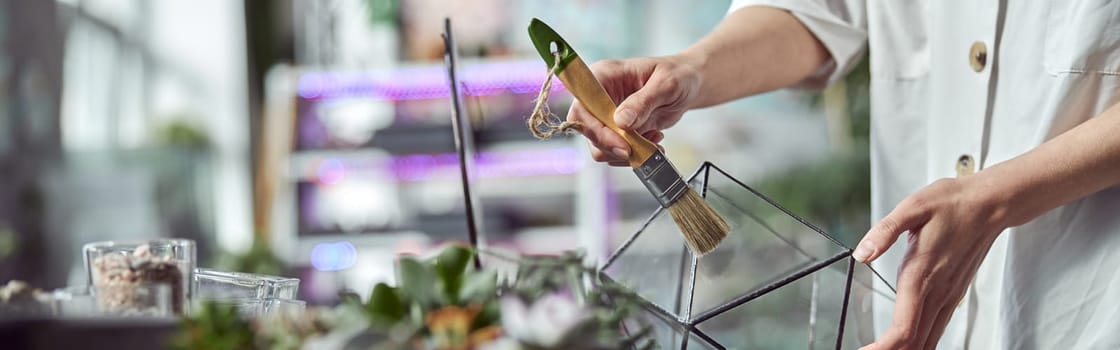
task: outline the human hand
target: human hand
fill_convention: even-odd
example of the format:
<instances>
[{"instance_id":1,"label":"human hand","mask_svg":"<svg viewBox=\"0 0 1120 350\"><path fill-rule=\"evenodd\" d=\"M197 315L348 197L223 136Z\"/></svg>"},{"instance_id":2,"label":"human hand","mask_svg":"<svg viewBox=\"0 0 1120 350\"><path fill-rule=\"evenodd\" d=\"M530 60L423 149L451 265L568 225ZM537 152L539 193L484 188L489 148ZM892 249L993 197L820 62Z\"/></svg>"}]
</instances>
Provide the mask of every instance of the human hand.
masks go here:
<instances>
[{"instance_id":1,"label":"human hand","mask_svg":"<svg viewBox=\"0 0 1120 350\"><path fill-rule=\"evenodd\" d=\"M898 272L897 296L892 323L886 332L874 343L867 345L862 349L935 349L954 311L961 300L993 242L1006 226L1007 214L987 185L984 172L960 178L939 180L904 199L896 208L869 231L855 250L853 256L858 262L869 263L883 254L903 232L909 232L909 246Z\"/></svg>"},{"instance_id":2,"label":"human hand","mask_svg":"<svg viewBox=\"0 0 1120 350\"><path fill-rule=\"evenodd\" d=\"M617 127L637 133L655 144L664 138L662 131L678 122L685 111L691 107L691 101L697 96L700 85L700 76L697 70L680 59L672 57L598 61L590 67L595 76L618 106L613 117ZM580 132L590 140L592 159L616 166L628 166L629 145L621 136L605 126L575 100L568 113L567 120L581 124Z\"/></svg>"}]
</instances>

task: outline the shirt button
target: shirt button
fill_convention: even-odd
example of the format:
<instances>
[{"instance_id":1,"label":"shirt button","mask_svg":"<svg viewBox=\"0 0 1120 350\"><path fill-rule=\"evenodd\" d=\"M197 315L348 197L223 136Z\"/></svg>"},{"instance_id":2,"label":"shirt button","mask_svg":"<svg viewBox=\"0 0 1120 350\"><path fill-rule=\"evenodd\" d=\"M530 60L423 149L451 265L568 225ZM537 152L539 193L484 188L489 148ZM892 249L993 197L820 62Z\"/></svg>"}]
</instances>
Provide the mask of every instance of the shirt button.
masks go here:
<instances>
[{"instance_id":1,"label":"shirt button","mask_svg":"<svg viewBox=\"0 0 1120 350\"><path fill-rule=\"evenodd\" d=\"M972 156L966 154L959 157L956 164L956 169L957 177L960 177L973 174L975 171L975 162Z\"/></svg>"},{"instance_id":2,"label":"shirt button","mask_svg":"<svg viewBox=\"0 0 1120 350\"><path fill-rule=\"evenodd\" d=\"M971 68L976 72L981 72L986 67L987 49L985 44L980 41L975 41L970 48L969 59Z\"/></svg>"}]
</instances>

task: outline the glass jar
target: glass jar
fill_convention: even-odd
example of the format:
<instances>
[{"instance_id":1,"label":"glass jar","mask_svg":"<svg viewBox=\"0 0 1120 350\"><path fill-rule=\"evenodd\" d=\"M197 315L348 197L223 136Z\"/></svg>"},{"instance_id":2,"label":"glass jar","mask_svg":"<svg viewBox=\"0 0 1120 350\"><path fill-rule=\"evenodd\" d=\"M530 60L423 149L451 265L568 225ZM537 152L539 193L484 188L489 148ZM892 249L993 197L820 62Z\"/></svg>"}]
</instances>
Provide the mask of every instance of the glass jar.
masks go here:
<instances>
[{"instance_id":1,"label":"glass jar","mask_svg":"<svg viewBox=\"0 0 1120 350\"><path fill-rule=\"evenodd\" d=\"M196 295L201 300L234 299L248 298L257 299L296 299L300 281L296 278L292 278L259 274L220 271L207 268L198 268L194 275Z\"/></svg>"},{"instance_id":2,"label":"glass jar","mask_svg":"<svg viewBox=\"0 0 1120 350\"><path fill-rule=\"evenodd\" d=\"M298 314L306 309L306 303L300 300L268 298L263 299L253 298L228 298L224 299L216 299L201 301L234 308L241 317L248 318L256 318L285 315L289 316Z\"/></svg>"},{"instance_id":3,"label":"glass jar","mask_svg":"<svg viewBox=\"0 0 1120 350\"><path fill-rule=\"evenodd\" d=\"M141 303L146 294L154 293L157 285L166 285L170 290L172 311L178 315L185 314L186 306L193 295L193 276L196 266L196 250L194 241L185 239L158 239L149 241L129 242L108 241L86 244L83 248L88 279L100 308L118 308L115 304L129 302Z\"/></svg>"},{"instance_id":4,"label":"glass jar","mask_svg":"<svg viewBox=\"0 0 1120 350\"><path fill-rule=\"evenodd\" d=\"M165 283L148 283L133 285L111 285L101 288L90 286L73 286L57 290L52 293L54 303L58 316L66 318L111 317L169 317L175 315L172 303L173 298L171 286Z\"/></svg>"},{"instance_id":5,"label":"glass jar","mask_svg":"<svg viewBox=\"0 0 1120 350\"><path fill-rule=\"evenodd\" d=\"M65 318L82 318L99 316L97 304L92 287L88 286L69 286L52 291L52 297L58 316ZM168 291L168 297L170 292Z\"/></svg>"},{"instance_id":6,"label":"glass jar","mask_svg":"<svg viewBox=\"0 0 1120 350\"><path fill-rule=\"evenodd\" d=\"M263 310L265 315L297 315L306 309L306 302L301 300L287 299L267 299L262 301L264 308Z\"/></svg>"}]
</instances>

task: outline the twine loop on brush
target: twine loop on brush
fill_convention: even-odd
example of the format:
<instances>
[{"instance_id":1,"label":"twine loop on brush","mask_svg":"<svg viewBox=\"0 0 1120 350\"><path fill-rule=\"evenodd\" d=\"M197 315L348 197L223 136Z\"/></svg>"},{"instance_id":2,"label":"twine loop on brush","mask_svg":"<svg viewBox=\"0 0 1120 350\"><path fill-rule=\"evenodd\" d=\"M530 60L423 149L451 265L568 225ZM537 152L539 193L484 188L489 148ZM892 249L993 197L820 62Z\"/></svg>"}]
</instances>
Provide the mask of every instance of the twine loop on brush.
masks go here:
<instances>
[{"instance_id":1,"label":"twine loop on brush","mask_svg":"<svg viewBox=\"0 0 1120 350\"><path fill-rule=\"evenodd\" d=\"M559 52L553 52L554 58L554 62L538 94L531 114L528 119L529 129L533 136L539 139L548 139L558 133L572 133L578 131L582 127L578 122L570 122L562 119L551 111L548 104L548 100L551 89L553 79L556 75L561 63L561 56Z\"/></svg>"}]
</instances>

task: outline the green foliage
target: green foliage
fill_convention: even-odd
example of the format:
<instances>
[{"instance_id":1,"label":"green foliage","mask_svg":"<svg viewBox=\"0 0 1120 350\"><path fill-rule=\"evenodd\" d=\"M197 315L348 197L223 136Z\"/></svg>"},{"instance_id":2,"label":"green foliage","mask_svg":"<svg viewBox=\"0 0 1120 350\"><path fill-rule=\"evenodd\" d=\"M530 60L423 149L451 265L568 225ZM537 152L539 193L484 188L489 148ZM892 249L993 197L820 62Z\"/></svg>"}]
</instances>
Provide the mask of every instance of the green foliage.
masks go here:
<instances>
[{"instance_id":1,"label":"green foliage","mask_svg":"<svg viewBox=\"0 0 1120 350\"><path fill-rule=\"evenodd\" d=\"M176 349L293 349L301 347L308 338L331 333L333 329L350 335L350 345L360 348L407 348L404 344L457 348L491 340L501 334L502 298L515 296L530 305L547 296L571 295L587 316L560 330L565 336L559 349L606 349L629 348L648 349L656 346L649 336L650 328L645 325L630 329L633 333L621 334L624 324L642 311L642 301L635 293L602 278L594 267L583 265L583 254L571 252L556 256L542 256L514 259L518 264L517 278L508 285L500 286L495 270L474 270L470 265L475 253L471 249L460 246L449 246L431 259L401 258L398 264L398 287L378 283L370 292L368 302L364 304L352 296L332 310L312 309L292 317L268 317L245 321L232 307L207 304L192 318L184 320L174 343Z\"/></svg>"},{"instance_id":2,"label":"green foliage","mask_svg":"<svg viewBox=\"0 0 1120 350\"><path fill-rule=\"evenodd\" d=\"M437 279L433 266L410 257L400 258L397 269L399 269L398 277L401 290L411 301L416 303L425 310L433 308L440 301L437 294L433 288Z\"/></svg>"},{"instance_id":3,"label":"green foliage","mask_svg":"<svg viewBox=\"0 0 1120 350\"><path fill-rule=\"evenodd\" d=\"M457 295L458 299L466 303L476 303L485 301L492 298L496 295L498 286L497 283L497 273L488 269L483 271L475 272L468 275L463 280L462 287L458 290Z\"/></svg>"},{"instance_id":4,"label":"green foliage","mask_svg":"<svg viewBox=\"0 0 1120 350\"><path fill-rule=\"evenodd\" d=\"M288 267L273 252L267 243L259 239L255 239L248 252L239 255L227 254L218 259L216 266L221 269L227 271L234 271L270 275L281 275Z\"/></svg>"},{"instance_id":5,"label":"green foliage","mask_svg":"<svg viewBox=\"0 0 1120 350\"><path fill-rule=\"evenodd\" d=\"M408 313L407 304L399 294L398 290L383 283L379 283L374 288L371 293L368 304L366 305L367 315L371 323L376 326L387 328L403 320Z\"/></svg>"},{"instance_id":6,"label":"green foliage","mask_svg":"<svg viewBox=\"0 0 1120 350\"><path fill-rule=\"evenodd\" d=\"M188 117L177 117L177 119L163 126L156 131L156 140L159 145L181 147L191 149L208 149L211 144L210 140L204 130L186 121Z\"/></svg>"},{"instance_id":7,"label":"green foliage","mask_svg":"<svg viewBox=\"0 0 1120 350\"><path fill-rule=\"evenodd\" d=\"M788 172L766 178L757 184L756 188L761 192L766 194L787 209L815 223L822 225L824 229L839 236L842 242L851 243L853 235L862 234L861 230L865 229L870 203L870 171L869 156L865 151L858 153L839 154L819 162L797 167Z\"/></svg>"},{"instance_id":8,"label":"green foliage","mask_svg":"<svg viewBox=\"0 0 1120 350\"><path fill-rule=\"evenodd\" d=\"M470 268L469 262L474 258L474 252L465 246L451 245L446 247L432 259L422 260L411 257L402 257L397 265L399 286L392 287L382 283L375 286L365 307L368 317L373 325L388 329L403 322L410 323L414 326L420 326L428 312L447 306L464 306L477 305L483 310L475 320L475 329L498 324L497 312L486 313L497 309L497 304L491 302L496 299L497 281L495 271L476 271Z\"/></svg>"},{"instance_id":9,"label":"green foliage","mask_svg":"<svg viewBox=\"0 0 1120 350\"><path fill-rule=\"evenodd\" d=\"M869 139L870 125L870 83L869 60L865 55L858 65L845 77L844 82L846 85L848 112L851 122L850 134L857 144L855 150L867 151L867 145L865 141ZM859 141L863 141L862 146Z\"/></svg>"},{"instance_id":10,"label":"green foliage","mask_svg":"<svg viewBox=\"0 0 1120 350\"><path fill-rule=\"evenodd\" d=\"M461 301L459 293L463 283L464 275L467 270L467 265L473 257L473 252L469 249L465 247L452 245L445 248L440 254L436 256L433 262L434 271L438 278L437 289L443 294L442 296L447 303L456 304Z\"/></svg>"},{"instance_id":11,"label":"green foliage","mask_svg":"<svg viewBox=\"0 0 1120 350\"><path fill-rule=\"evenodd\" d=\"M400 5L398 0L365 0L365 6L372 24L382 23L389 25L397 25L399 21L399 17L398 13Z\"/></svg>"},{"instance_id":12,"label":"green foliage","mask_svg":"<svg viewBox=\"0 0 1120 350\"><path fill-rule=\"evenodd\" d=\"M471 329L480 329L492 325L496 325L500 324L501 316L500 306L495 297L494 299L488 300L484 302L480 313L476 317L471 326Z\"/></svg>"},{"instance_id":13,"label":"green foliage","mask_svg":"<svg viewBox=\"0 0 1120 350\"><path fill-rule=\"evenodd\" d=\"M172 349L190 350L229 349L233 350L248 349L255 349L254 342L254 335L248 322L242 319L235 308L230 305L221 305L213 303L206 303L201 306L194 317L183 319L180 324L180 331L171 340Z\"/></svg>"},{"instance_id":14,"label":"green foliage","mask_svg":"<svg viewBox=\"0 0 1120 350\"><path fill-rule=\"evenodd\" d=\"M536 256L524 257L519 261L517 273L512 290L527 300L535 300L545 295L558 290L573 289L573 296L582 297L583 281L583 276L597 276L597 272L593 268L584 266L582 254L577 252L566 252L558 256Z\"/></svg>"},{"instance_id":15,"label":"green foliage","mask_svg":"<svg viewBox=\"0 0 1120 350\"><path fill-rule=\"evenodd\" d=\"M19 248L19 242L18 237L13 229L9 226L3 223L0 223L0 259L3 259L15 253Z\"/></svg>"},{"instance_id":16,"label":"green foliage","mask_svg":"<svg viewBox=\"0 0 1120 350\"><path fill-rule=\"evenodd\" d=\"M181 322L178 332L173 336L171 344L173 349L190 350L215 349L252 349L291 350L302 348L308 339L323 336L333 332L337 334L352 334L360 332L377 337L384 338L383 333L377 333L368 327L363 309L354 304L342 304L332 308L311 308L300 313L280 313L247 319L232 305L211 303L201 304L195 313Z\"/></svg>"},{"instance_id":17,"label":"green foliage","mask_svg":"<svg viewBox=\"0 0 1120 350\"><path fill-rule=\"evenodd\" d=\"M866 150L866 142L869 138L870 126L870 81L869 60L865 54L858 63L838 84L843 84L846 94L847 113L850 119L849 135L857 142L853 150ZM819 106L824 103L823 93L808 94L808 104Z\"/></svg>"}]
</instances>

